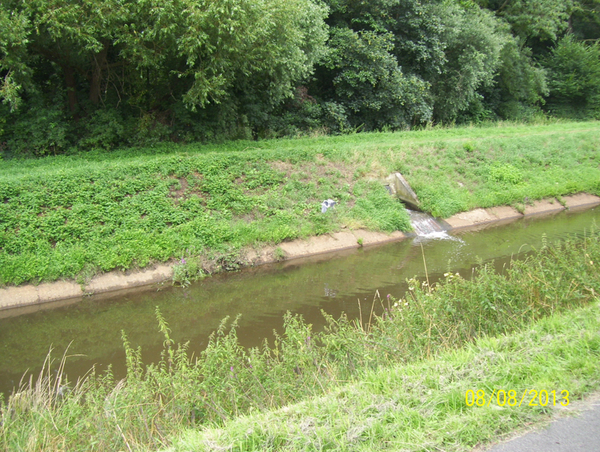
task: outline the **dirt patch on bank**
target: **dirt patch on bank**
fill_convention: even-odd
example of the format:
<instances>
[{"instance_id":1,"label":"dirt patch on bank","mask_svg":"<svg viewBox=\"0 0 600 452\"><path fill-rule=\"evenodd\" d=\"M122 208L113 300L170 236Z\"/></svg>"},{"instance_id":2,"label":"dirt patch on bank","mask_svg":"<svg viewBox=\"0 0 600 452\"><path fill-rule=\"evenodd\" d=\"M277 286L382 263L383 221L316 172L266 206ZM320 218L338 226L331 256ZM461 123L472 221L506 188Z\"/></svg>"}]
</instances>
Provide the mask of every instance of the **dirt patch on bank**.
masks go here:
<instances>
[{"instance_id":1,"label":"dirt patch on bank","mask_svg":"<svg viewBox=\"0 0 600 452\"><path fill-rule=\"evenodd\" d=\"M339 180L337 181L352 184L357 167L359 166L343 162L326 160L322 155L317 155L314 161L292 163L285 161L275 161L270 163L271 168L284 174L287 179L292 179L298 176L300 181L305 181L314 180L320 178L334 177Z\"/></svg>"}]
</instances>

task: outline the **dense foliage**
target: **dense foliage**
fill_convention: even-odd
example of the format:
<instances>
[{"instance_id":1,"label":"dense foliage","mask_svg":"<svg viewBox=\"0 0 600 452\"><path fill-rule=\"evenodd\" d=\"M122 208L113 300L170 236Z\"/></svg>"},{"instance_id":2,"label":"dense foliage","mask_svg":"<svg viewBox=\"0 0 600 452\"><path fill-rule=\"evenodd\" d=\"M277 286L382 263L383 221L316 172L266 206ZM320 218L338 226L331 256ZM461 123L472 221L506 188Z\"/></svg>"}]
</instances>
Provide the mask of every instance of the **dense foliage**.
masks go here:
<instances>
[{"instance_id":1,"label":"dense foliage","mask_svg":"<svg viewBox=\"0 0 600 452\"><path fill-rule=\"evenodd\" d=\"M162 141L182 142L289 136L306 133L340 133L359 130L405 129L429 123L474 122L491 119L526 119L542 114L579 118L600 118L599 75L600 0L423 0L220 0L214 3L203 0L76 0L5 0L0 7L0 150L5 156L54 154L88 149L153 144Z\"/></svg>"}]
</instances>

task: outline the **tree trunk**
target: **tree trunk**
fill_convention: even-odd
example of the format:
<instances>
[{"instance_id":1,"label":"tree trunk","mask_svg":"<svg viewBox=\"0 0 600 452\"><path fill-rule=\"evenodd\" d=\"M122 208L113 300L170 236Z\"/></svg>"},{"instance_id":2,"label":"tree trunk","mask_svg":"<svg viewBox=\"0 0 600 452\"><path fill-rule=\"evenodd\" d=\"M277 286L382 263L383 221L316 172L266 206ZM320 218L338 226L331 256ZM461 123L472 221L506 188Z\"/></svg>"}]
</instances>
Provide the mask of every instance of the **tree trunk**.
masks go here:
<instances>
[{"instance_id":1,"label":"tree trunk","mask_svg":"<svg viewBox=\"0 0 600 452\"><path fill-rule=\"evenodd\" d=\"M69 65L64 65L63 68L67 90L69 110L75 116L77 115L78 103L76 93L76 89L75 72L73 67Z\"/></svg>"},{"instance_id":2,"label":"tree trunk","mask_svg":"<svg viewBox=\"0 0 600 452\"><path fill-rule=\"evenodd\" d=\"M107 57L108 45L105 43L103 48L99 53L92 56L92 75L90 83L90 88L89 97L90 101L94 104L98 104L100 100L101 96L101 92L102 74L103 69L106 65Z\"/></svg>"}]
</instances>

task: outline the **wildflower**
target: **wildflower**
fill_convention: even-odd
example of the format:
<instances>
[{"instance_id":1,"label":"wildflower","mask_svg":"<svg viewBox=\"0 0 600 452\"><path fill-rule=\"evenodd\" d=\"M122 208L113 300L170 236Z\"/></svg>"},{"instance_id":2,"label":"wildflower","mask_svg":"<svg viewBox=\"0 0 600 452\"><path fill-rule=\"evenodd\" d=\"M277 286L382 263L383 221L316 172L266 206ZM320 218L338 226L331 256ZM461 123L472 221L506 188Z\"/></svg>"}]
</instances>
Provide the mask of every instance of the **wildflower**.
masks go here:
<instances>
[{"instance_id":1,"label":"wildflower","mask_svg":"<svg viewBox=\"0 0 600 452\"><path fill-rule=\"evenodd\" d=\"M182 264L186 264L186 260L183 258L182 257L180 263Z\"/></svg>"}]
</instances>

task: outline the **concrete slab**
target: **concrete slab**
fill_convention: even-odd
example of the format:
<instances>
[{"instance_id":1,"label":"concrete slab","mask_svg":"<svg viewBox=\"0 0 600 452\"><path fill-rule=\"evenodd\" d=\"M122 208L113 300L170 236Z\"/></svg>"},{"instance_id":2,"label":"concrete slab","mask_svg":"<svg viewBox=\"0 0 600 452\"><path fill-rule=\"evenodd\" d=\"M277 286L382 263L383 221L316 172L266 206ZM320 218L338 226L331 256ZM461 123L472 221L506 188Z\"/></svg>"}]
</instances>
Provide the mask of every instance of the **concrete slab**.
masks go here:
<instances>
[{"instance_id":1,"label":"concrete slab","mask_svg":"<svg viewBox=\"0 0 600 452\"><path fill-rule=\"evenodd\" d=\"M173 270L170 266L160 265L155 268L141 271L129 274L125 274L121 272L115 271L95 277L85 288L85 293L99 293L150 284L163 281L172 277Z\"/></svg>"},{"instance_id":2,"label":"concrete slab","mask_svg":"<svg viewBox=\"0 0 600 452\"><path fill-rule=\"evenodd\" d=\"M467 230L471 231L484 229L492 225L502 225L516 220L524 216L514 208L509 206L500 206L484 209L476 209L472 211L461 213L444 220L450 229L455 230Z\"/></svg>"},{"instance_id":3,"label":"concrete slab","mask_svg":"<svg viewBox=\"0 0 600 452\"><path fill-rule=\"evenodd\" d=\"M485 209L490 215L494 217L499 221L517 219L522 217L522 214L512 207L508 206L499 206Z\"/></svg>"},{"instance_id":4,"label":"concrete slab","mask_svg":"<svg viewBox=\"0 0 600 452\"><path fill-rule=\"evenodd\" d=\"M81 297L83 294L81 286L73 282L59 281L58 282L41 284L37 287L38 297L38 302L42 303L72 298Z\"/></svg>"},{"instance_id":5,"label":"concrete slab","mask_svg":"<svg viewBox=\"0 0 600 452\"><path fill-rule=\"evenodd\" d=\"M579 194L562 197L567 208L573 210L580 208L585 208L596 205L600 205L600 198L599 196L583 193Z\"/></svg>"},{"instance_id":6,"label":"concrete slab","mask_svg":"<svg viewBox=\"0 0 600 452\"><path fill-rule=\"evenodd\" d=\"M259 250L249 249L245 254L245 259L249 265L253 266L271 263L275 261L274 254L275 247L269 246L271 247L266 247Z\"/></svg>"},{"instance_id":7,"label":"concrete slab","mask_svg":"<svg viewBox=\"0 0 600 452\"><path fill-rule=\"evenodd\" d=\"M533 205L527 205L525 208L524 215L528 216L553 213L562 211L566 208L558 202L555 198L551 198L542 200L534 201Z\"/></svg>"},{"instance_id":8,"label":"concrete slab","mask_svg":"<svg viewBox=\"0 0 600 452\"><path fill-rule=\"evenodd\" d=\"M279 247L285 252L286 259L300 257L309 255L341 250L351 248L355 248L359 246L356 237L349 231L342 231L337 233L313 237L308 240L295 240L291 242L280 243Z\"/></svg>"},{"instance_id":9,"label":"concrete slab","mask_svg":"<svg viewBox=\"0 0 600 452\"><path fill-rule=\"evenodd\" d=\"M417 196L408 183L400 173L395 173L387 177L388 186L391 190L393 195L394 195L410 208L415 209L419 209L419 201Z\"/></svg>"},{"instance_id":10,"label":"concrete slab","mask_svg":"<svg viewBox=\"0 0 600 452\"><path fill-rule=\"evenodd\" d=\"M286 242L282 243L277 246L271 246L257 250L251 249L246 252L245 259L249 265L259 265L272 263L282 260L288 261L327 253L333 253L360 247L358 240L362 238L362 246L366 246L386 243L394 241L402 240L408 236L399 231L394 232L390 234L359 229L357 230L346 230L335 233L312 237L308 239L297 239L290 242ZM283 252L283 260L278 254L277 247Z\"/></svg>"},{"instance_id":11,"label":"concrete slab","mask_svg":"<svg viewBox=\"0 0 600 452\"><path fill-rule=\"evenodd\" d=\"M397 241L406 238L406 235L399 231L396 231L390 234L359 229L352 231L357 244L359 239L362 239L362 245L366 246L385 243L393 241Z\"/></svg>"},{"instance_id":12,"label":"concrete slab","mask_svg":"<svg viewBox=\"0 0 600 452\"><path fill-rule=\"evenodd\" d=\"M457 214L445 220L446 223L453 229L458 229L462 228L471 227L475 225L489 222L493 221L498 218L488 212L484 209L479 208L471 211Z\"/></svg>"},{"instance_id":13,"label":"concrete slab","mask_svg":"<svg viewBox=\"0 0 600 452\"><path fill-rule=\"evenodd\" d=\"M17 287L9 287L0 289L0 309L12 308L30 304L34 304L38 302L39 297L38 296L37 287L32 285Z\"/></svg>"}]
</instances>

